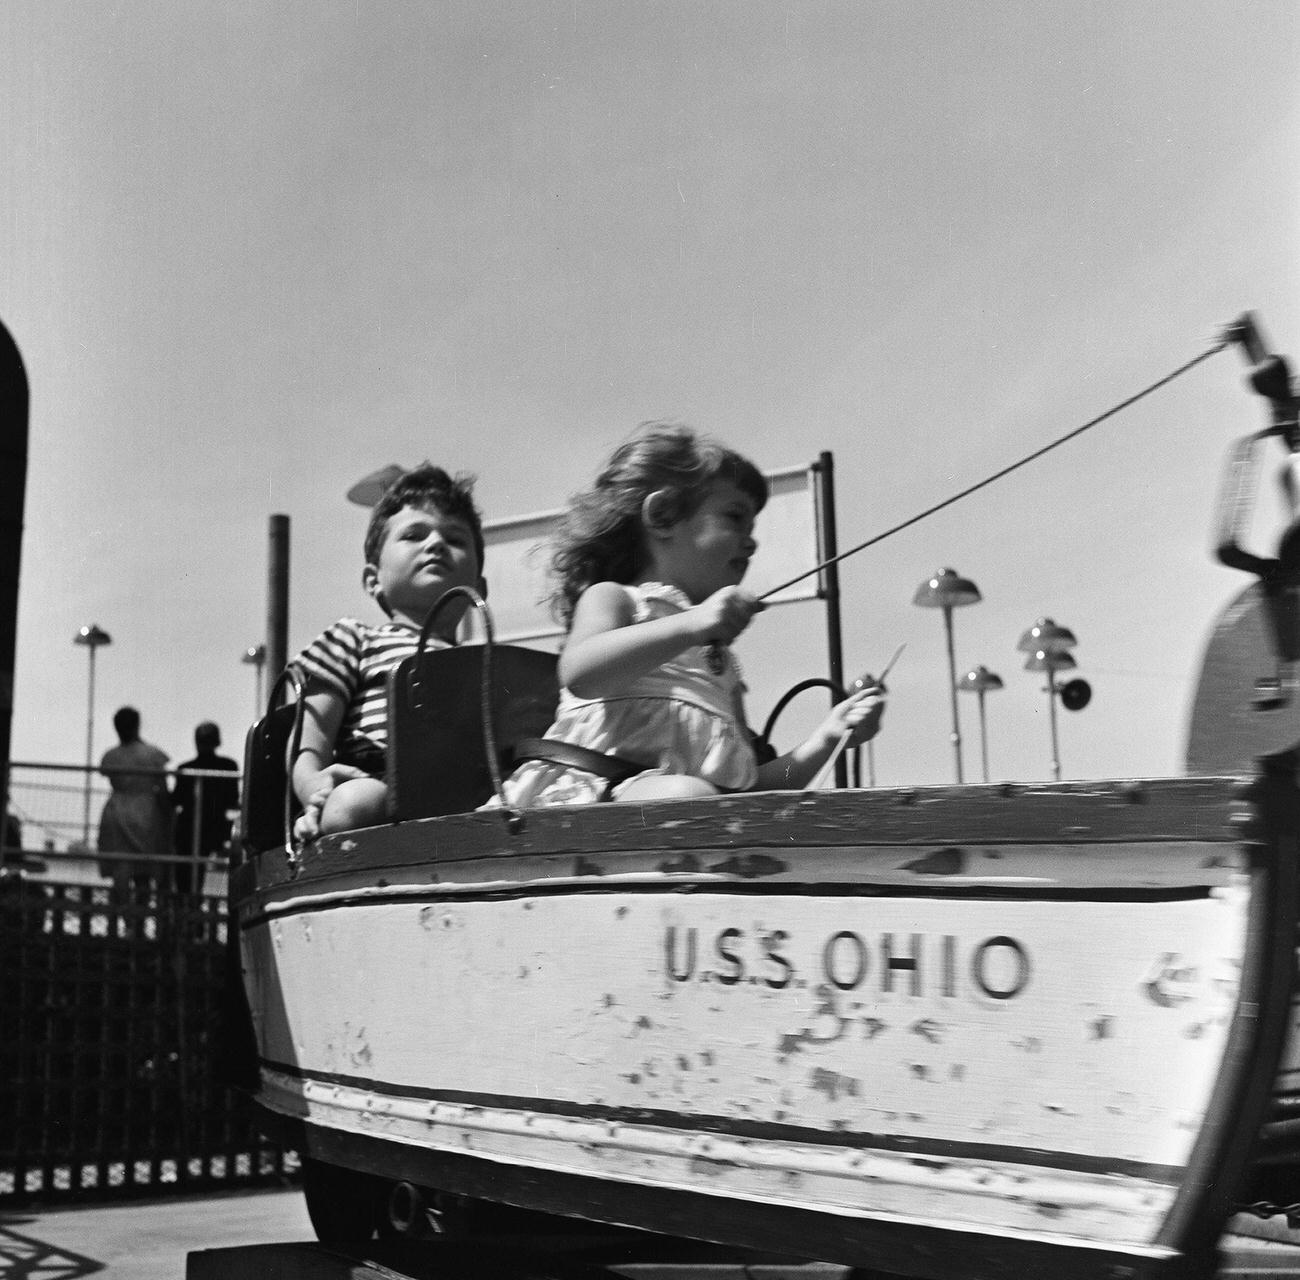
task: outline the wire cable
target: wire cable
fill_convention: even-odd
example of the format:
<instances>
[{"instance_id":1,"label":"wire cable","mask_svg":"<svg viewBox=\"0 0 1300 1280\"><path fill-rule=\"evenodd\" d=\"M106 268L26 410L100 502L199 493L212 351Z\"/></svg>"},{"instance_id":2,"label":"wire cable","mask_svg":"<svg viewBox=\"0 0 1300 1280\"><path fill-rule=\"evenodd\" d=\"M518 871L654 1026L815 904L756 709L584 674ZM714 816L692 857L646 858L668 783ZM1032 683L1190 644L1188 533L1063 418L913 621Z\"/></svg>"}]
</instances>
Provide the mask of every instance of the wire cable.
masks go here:
<instances>
[{"instance_id":1,"label":"wire cable","mask_svg":"<svg viewBox=\"0 0 1300 1280\"><path fill-rule=\"evenodd\" d=\"M764 592L758 599L765 599L792 586L805 578L864 550L919 522L997 481L1103 422L1169 383L1230 345L1230 340L1224 339L1171 372L1092 419L1013 463L890 528Z\"/></svg>"}]
</instances>

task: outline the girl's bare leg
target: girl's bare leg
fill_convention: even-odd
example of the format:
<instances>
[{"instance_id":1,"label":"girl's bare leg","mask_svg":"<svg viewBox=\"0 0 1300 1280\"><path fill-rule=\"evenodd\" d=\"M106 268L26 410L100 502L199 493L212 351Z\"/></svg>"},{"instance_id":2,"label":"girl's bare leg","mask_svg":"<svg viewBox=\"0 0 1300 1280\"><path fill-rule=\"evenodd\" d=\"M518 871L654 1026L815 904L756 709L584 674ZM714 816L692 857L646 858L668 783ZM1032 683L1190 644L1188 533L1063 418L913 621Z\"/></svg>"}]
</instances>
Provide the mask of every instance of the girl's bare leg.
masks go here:
<instances>
[{"instance_id":1,"label":"girl's bare leg","mask_svg":"<svg viewBox=\"0 0 1300 1280\"><path fill-rule=\"evenodd\" d=\"M719 795L717 788L700 778L684 775L649 774L632 780L620 790L616 798L620 802L634 801L638 802L651 800L699 798Z\"/></svg>"}]
</instances>

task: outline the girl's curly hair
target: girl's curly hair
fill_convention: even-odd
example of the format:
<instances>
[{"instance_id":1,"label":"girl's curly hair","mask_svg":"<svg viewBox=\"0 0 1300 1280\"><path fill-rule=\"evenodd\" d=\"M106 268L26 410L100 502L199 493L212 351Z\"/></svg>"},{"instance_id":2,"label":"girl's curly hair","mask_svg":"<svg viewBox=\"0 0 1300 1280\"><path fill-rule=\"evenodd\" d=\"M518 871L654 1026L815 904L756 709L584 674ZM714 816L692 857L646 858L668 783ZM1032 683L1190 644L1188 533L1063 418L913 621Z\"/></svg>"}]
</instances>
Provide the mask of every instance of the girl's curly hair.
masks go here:
<instances>
[{"instance_id":1,"label":"girl's curly hair","mask_svg":"<svg viewBox=\"0 0 1300 1280\"><path fill-rule=\"evenodd\" d=\"M573 497L554 537L550 567L557 584L550 598L554 613L567 627L581 593L598 581L632 582L646 565L641 506L648 495L661 490L667 495L664 514L669 523L691 516L702 503L711 484L719 479L732 482L762 509L768 498L768 483L756 466L743 456L680 423L659 421L643 423L615 452L589 489Z\"/></svg>"}]
</instances>

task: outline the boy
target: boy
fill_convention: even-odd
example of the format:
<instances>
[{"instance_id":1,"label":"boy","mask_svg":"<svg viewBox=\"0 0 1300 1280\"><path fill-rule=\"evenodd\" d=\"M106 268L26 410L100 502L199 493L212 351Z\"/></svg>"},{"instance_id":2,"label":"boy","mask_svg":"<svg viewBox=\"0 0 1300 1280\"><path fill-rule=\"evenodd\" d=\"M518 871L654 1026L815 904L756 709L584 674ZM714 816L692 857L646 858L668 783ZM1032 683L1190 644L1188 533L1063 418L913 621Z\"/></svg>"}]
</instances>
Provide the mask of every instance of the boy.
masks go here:
<instances>
[{"instance_id":1,"label":"boy","mask_svg":"<svg viewBox=\"0 0 1300 1280\"><path fill-rule=\"evenodd\" d=\"M387 741L387 677L392 668L416 650L422 625L433 607L451 587L468 586L486 594L482 571L484 546L480 514L473 503L471 477L452 478L441 468L425 463L395 480L374 508L365 540L363 586L390 618L379 627L347 617L335 623L293 660L306 682L302 741L292 764L293 787L305 810L294 826L299 840L375 824L385 819L386 786L383 779ZM436 640L448 646L467 605L449 606L438 618Z\"/></svg>"}]
</instances>

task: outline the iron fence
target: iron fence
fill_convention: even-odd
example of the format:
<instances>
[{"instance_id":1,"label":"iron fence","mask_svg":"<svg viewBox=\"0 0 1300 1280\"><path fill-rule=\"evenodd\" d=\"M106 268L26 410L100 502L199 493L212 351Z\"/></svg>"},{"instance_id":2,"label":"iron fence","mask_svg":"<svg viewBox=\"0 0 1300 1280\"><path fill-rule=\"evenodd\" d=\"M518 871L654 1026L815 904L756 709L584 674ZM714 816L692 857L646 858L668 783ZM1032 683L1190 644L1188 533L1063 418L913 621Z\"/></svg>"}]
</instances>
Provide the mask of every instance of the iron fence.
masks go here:
<instances>
[{"instance_id":1,"label":"iron fence","mask_svg":"<svg viewBox=\"0 0 1300 1280\"><path fill-rule=\"evenodd\" d=\"M15 765L9 802L22 827L16 850L10 824L0 877L0 979L3 983L5 1030L0 1036L0 1203L102 1200L281 1182L296 1173L296 1157L257 1134L246 1099L224 1083L238 1067L225 1059L244 1031L229 938L224 859L203 863L203 875L177 884L176 868L195 865L190 857L126 855L89 849L83 837L88 794L92 806L100 792L84 774L48 766Z\"/></svg>"}]
</instances>

